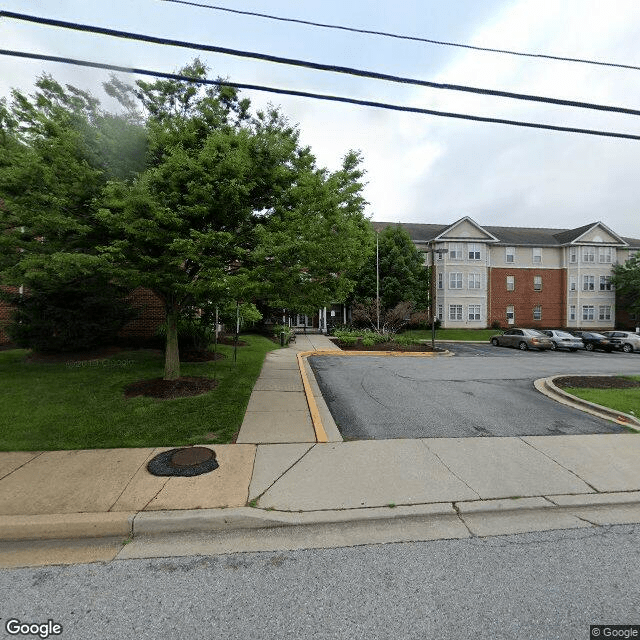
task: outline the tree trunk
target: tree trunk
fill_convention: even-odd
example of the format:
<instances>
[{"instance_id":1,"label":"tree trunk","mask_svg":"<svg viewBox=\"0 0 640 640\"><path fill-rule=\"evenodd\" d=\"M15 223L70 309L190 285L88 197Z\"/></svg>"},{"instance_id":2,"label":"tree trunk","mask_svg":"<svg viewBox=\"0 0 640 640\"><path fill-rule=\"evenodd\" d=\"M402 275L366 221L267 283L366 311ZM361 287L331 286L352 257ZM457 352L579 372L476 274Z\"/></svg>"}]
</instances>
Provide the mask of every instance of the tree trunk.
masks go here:
<instances>
[{"instance_id":1,"label":"tree trunk","mask_svg":"<svg viewBox=\"0 0 640 640\"><path fill-rule=\"evenodd\" d=\"M178 316L178 309L177 305L173 304L167 308L167 321L165 359L164 380L174 380L180 378L180 366L178 342L177 322Z\"/></svg>"}]
</instances>

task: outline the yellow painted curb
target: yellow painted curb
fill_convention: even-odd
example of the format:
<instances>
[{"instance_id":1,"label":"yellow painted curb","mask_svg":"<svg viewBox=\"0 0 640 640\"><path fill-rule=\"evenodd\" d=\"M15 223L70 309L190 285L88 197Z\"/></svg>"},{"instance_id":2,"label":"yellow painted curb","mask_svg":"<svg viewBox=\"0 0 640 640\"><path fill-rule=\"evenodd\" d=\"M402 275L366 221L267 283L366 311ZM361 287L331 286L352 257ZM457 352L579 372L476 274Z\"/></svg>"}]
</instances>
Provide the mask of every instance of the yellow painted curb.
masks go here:
<instances>
[{"instance_id":1,"label":"yellow painted curb","mask_svg":"<svg viewBox=\"0 0 640 640\"><path fill-rule=\"evenodd\" d=\"M328 438L321 419L318 409L304 366L304 360L308 354L315 354L318 352L312 351L307 352L298 352L297 358L306 398L309 408L317 442L322 443L328 442Z\"/></svg>"}]
</instances>

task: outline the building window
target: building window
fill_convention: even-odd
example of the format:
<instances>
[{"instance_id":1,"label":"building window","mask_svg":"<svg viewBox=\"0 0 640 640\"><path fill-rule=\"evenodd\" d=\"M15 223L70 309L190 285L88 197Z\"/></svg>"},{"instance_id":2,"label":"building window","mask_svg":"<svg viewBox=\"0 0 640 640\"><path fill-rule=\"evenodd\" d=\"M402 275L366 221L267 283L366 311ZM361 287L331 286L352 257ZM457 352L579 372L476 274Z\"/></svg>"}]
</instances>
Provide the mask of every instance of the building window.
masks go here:
<instances>
[{"instance_id":1,"label":"building window","mask_svg":"<svg viewBox=\"0 0 640 640\"><path fill-rule=\"evenodd\" d=\"M443 306L442 304L438 304L437 307L437 315L438 319L443 320Z\"/></svg>"},{"instance_id":2,"label":"building window","mask_svg":"<svg viewBox=\"0 0 640 640\"><path fill-rule=\"evenodd\" d=\"M611 278L610 276L600 276L599 279L599 287L600 291L611 291L612 289Z\"/></svg>"},{"instance_id":3,"label":"building window","mask_svg":"<svg viewBox=\"0 0 640 640\"><path fill-rule=\"evenodd\" d=\"M461 244L451 244L449 252L449 256L451 260L463 260L463 250Z\"/></svg>"},{"instance_id":4,"label":"building window","mask_svg":"<svg viewBox=\"0 0 640 640\"><path fill-rule=\"evenodd\" d=\"M611 306L607 305L600 305L599 308L599 315L598 317L600 321L607 321L611 320Z\"/></svg>"},{"instance_id":5,"label":"building window","mask_svg":"<svg viewBox=\"0 0 640 640\"><path fill-rule=\"evenodd\" d=\"M576 306L574 305L570 305L569 310L569 320L574 321L576 320Z\"/></svg>"},{"instance_id":6,"label":"building window","mask_svg":"<svg viewBox=\"0 0 640 640\"><path fill-rule=\"evenodd\" d=\"M438 289L443 289L443 273L439 272L441 273L438 273L438 281L437 279L438 285Z\"/></svg>"},{"instance_id":7,"label":"building window","mask_svg":"<svg viewBox=\"0 0 640 640\"><path fill-rule=\"evenodd\" d=\"M536 305L533 309L533 320L541 320L542 318L542 306L540 305Z\"/></svg>"},{"instance_id":8,"label":"building window","mask_svg":"<svg viewBox=\"0 0 640 640\"><path fill-rule=\"evenodd\" d=\"M599 247L598 251L599 263L612 263L612 251L611 247Z\"/></svg>"},{"instance_id":9,"label":"building window","mask_svg":"<svg viewBox=\"0 0 640 640\"><path fill-rule=\"evenodd\" d=\"M515 263L515 247L506 247L506 255L505 259L506 263Z\"/></svg>"},{"instance_id":10,"label":"building window","mask_svg":"<svg viewBox=\"0 0 640 640\"><path fill-rule=\"evenodd\" d=\"M463 317L462 305L449 305L449 320L456 321L456 320L461 321Z\"/></svg>"},{"instance_id":11,"label":"building window","mask_svg":"<svg viewBox=\"0 0 640 640\"><path fill-rule=\"evenodd\" d=\"M584 275L583 278L583 288L582 286L583 291L594 291L595 289L595 276Z\"/></svg>"},{"instance_id":12,"label":"building window","mask_svg":"<svg viewBox=\"0 0 640 640\"><path fill-rule=\"evenodd\" d=\"M570 276L570 283L569 290L572 291L576 291L577 289L577 281L576 276Z\"/></svg>"},{"instance_id":13,"label":"building window","mask_svg":"<svg viewBox=\"0 0 640 640\"><path fill-rule=\"evenodd\" d=\"M479 321L480 319L480 305L476 305L474 304L468 306L468 319L471 320L475 320Z\"/></svg>"},{"instance_id":14,"label":"building window","mask_svg":"<svg viewBox=\"0 0 640 640\"><path fill-rule=\"evenodd\" d=\"M533 247L532 252L533 263L536 264L542 263L542 249L540 248L534 248Z\"/></svg>"},{"instance_id":15,"label":"building window","mask_svg":"<svg viewBox=\"0 0 640 640\"><path fill-rule=\"evenodd\" d=\"M453 272L449 274L449 289L463 289L463 274L461 273Z\"/></svg>"},{"instance_id":16,"label":"building window","mask_svg":"<svg viewBox=\"0 0 640 640\"><path fill-rule=\"evenodd\" d=\"M571 247L569 251L569 262L572 263L577 263L578 259L578 252L577 247Z\"/></svg>"},{"instance_id":17,"label":"building window","mask_svg":"<svg viewBox=\"0 0 640 640\"><path fill-rule=\"evenodd\" d=\"M468 245L468 256L469 260L481 260L481 245L474 243Z\"/></svg>"},{"instance_id":18,"label":"building window","mask_svg":"<svg viewBox=\"0 0 640 640\"><path fill-rule=\"evenodd\" d=\"M595 263L595 247L583 247L582 256L582 261L586 263Z\"/></svg>"},{"instance_id":19,"label":"building window","mask_svg":"<svg viewBox=\"0 0 640 640\"><path fill-rule=\"evenodd\" d=\"M534 277L534 291L541 291L542 289L542 276L538 275Z\"/></svg>"},{"instance_id":20,"label":"building window","mask_svg":"<svg viewBox=\"0 0 640 640\"><path fill-rule=\"evenodd\" d=\"M582 319L583 321L590 320L594 320L594 306L590 305L586 305L582 306Z\"/></svg>"},{"instance_id":21,"label":"building window","mask_svg":"<svg viewBox=\"0 0 640 640\"><path fill-rule=\"evenodd\" d=\"M633 260L636 256L638 253L637 251L633 250L629 250L628 254L627 261Z\"/></svg>"},{"instance_id":22,"label":"building window","mask_svg":"<svg viewBox=\"0 0 640 640\"><path fill-rule=\"evenodd\" d=\"M481 289L481 275L477 273L470 273L468 276L468 289Z\"/></svg>"},{"instance_id":23,"label":"building window","mask_svg":"<svg viewBox=\"0 0 640 640\"><path fill-rule=\"evenodd\" d=\"M514 306L512 305L508 305L506 309L506 316L507 320L514 320Z\"/></svg>"},{"instance_id":24,"label":"building window","mask_svg":"<svg viewBox=\"0 0 640 640\"><path fill-rule=\"evenodd\" d=\"M515 276L511 275L510 276L506 276L506 287L507 291L514 291L515 289Z\"/></svg>"}]
</instances>

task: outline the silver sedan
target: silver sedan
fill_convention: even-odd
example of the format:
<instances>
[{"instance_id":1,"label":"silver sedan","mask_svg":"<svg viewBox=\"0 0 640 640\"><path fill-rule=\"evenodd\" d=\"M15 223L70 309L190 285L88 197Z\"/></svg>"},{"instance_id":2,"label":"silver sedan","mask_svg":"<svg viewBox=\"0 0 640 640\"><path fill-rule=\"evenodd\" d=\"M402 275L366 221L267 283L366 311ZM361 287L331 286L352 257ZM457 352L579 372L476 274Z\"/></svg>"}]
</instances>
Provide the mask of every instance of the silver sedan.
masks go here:
<instances>
[{"instance_id":1,"label":"silver sedan","mask_svg":"<svg viewBox=\"0 0 640 640\"><path fill-rule=\"evenodd\" d=\"M627 331L609 331L602 334L616 343L614 347L628 353L636 351L640 351L640 334Z\"/></svg>"},{"instance_id":2,"label":"silver sedan","mask_svg":"<svg viewBox=\"0 0 640 640\"><path fill-rule=\"evenodd\" d=\"M521 350L526 350L530 348L535 348L541 350L552 349L552 341L540 331L533 329L515 329L510 329L499 335L492 336L490 340L491 344L495 346L510 346L519 348Z\"/></svg>"},{"instance_id":3,"label":"silver sedan","mask_svg":"<svg viewBox=\"0 0 640 640\"><path fill-rule=\"evenodd\" d=\"M552 342L552 350L561 349L567 349L573 352L584 348L583 340L565 331L559 330L542 330L542 332L550 338Z\"/></svg>"}]
</instances>

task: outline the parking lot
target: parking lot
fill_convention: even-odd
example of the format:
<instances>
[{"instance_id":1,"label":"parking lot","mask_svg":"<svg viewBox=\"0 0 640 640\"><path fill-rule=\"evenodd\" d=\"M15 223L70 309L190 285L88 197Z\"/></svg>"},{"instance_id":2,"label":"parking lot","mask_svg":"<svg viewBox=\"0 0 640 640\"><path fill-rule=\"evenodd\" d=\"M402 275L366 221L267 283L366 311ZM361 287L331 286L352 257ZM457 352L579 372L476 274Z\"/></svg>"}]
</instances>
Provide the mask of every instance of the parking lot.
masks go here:
<instances>
[{"instance_id":1,"label":"parking lot","mask_svg":"<svg viewBox=\"0 0 640 640\"><path fill-rule=\"evenodd\" d=\"M557 403L536 391L532 382L538 378L563 374L631 374L640 375L640 354L587 352L525 351L482 344L443 344L456 355L451 357L422 358L366 356L318 356L309 358L325 400L345 439L369 439L582 434L624 432L620 426Z\"/></svg>"}]
</instances>

